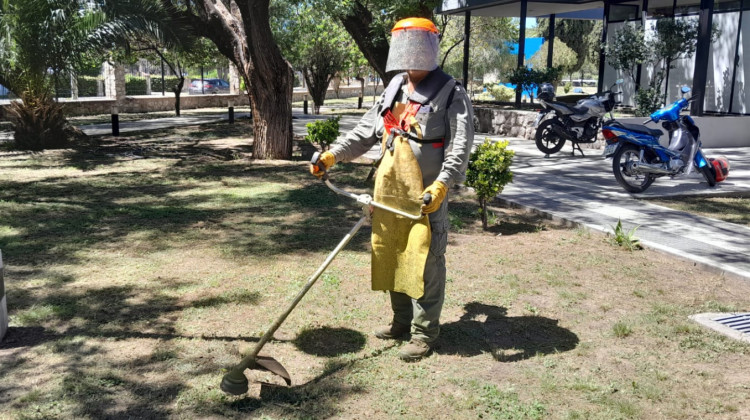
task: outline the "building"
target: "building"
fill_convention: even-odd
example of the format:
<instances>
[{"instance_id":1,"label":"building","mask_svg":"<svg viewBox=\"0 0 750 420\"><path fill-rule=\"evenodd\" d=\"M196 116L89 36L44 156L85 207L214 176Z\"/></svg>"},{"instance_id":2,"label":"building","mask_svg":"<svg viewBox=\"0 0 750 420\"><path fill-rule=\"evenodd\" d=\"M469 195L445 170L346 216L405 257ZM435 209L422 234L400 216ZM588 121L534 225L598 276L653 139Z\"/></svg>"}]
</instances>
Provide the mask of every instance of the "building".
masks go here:
<instances>
[{"instance_id":1,"label":"building","mask_svg":"<svg viewBox=\"0 0 750 420\"><path fill-rule=\"evenodd\" d=\"M699 24L699 35L696 53L689 59L678 60L670 71L665 82L669 101L679 98L681 86L690 86L695 94L701 97L693 103L692 115L739 115L750 116L750 58L744 54L750 55L750 0L605 0L601 1L581 0L532 1L526 0L444 0L435 13L442 14L464 14L468 27L471 16L520 17L520 28L518 66L524 65L525 21L527 17L550 17L550 28L553 32L555 19L567 18L580 19L600 19L604 21L602 36L603 41L609 40L617 29L630 22L650 28L653 20L666 18L696 20ZM622 76L601 58L598 82L600 90ZM625 85L623 103L632 105L634 88L631 81L631 86ZM637 78L642 86L647 84L651 75L644 69L639 69ZM720 35L711 42L711 27L720 29ZM741 117L742 123L747 125L745 132L750 131L750 119ZM464 74L469 63L464 60ZM550 66L551 60L552 43L548 60Z\"/></svg>"}]
</instances>

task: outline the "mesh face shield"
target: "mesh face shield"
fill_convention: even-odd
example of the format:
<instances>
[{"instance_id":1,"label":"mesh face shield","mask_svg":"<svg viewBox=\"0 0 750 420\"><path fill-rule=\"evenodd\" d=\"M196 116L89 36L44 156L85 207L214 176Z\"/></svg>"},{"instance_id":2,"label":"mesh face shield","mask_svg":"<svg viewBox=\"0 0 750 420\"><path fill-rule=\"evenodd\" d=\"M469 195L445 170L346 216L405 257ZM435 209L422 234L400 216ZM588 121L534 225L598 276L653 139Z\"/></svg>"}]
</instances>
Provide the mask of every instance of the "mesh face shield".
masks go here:
<instances>
[{"instance_id":1,"label":"mesh face shield","mask_svg":"<svg viewBox=\"0 0 750 420\"><path fill-rule=\"evenodd\" d=\"M439 37L437 33L421 28L406 27L393 30L386 68L386 72L394 71L417 70L421 70L432 71L438 67L437 62L439 51Z\"/></svg>"}]
</instances>

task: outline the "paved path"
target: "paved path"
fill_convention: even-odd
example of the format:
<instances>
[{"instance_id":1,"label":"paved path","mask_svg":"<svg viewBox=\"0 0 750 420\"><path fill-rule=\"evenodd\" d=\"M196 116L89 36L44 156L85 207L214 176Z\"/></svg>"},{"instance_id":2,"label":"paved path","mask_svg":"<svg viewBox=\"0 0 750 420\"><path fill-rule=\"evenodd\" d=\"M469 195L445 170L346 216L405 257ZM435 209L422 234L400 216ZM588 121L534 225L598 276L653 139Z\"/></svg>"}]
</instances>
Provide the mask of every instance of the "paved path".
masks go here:
<instances>
[{"instance_id":1,"label":"paved path","mask_svg":"<svg viewBox=\"0 0 750 420\"><path fill-rule=\"evenodd\" d=\"M506 187L500 196L502 200L532 209L600 231L611 233L619 219L628 231L638 226L635 236L646 246L689 259L711 268L750 279L750 228L709 218L697 216L652 204L645 198L708 194L750 193L750 148L704 149L708 156L726 155L731 163L729 178L711 189L699 174L674 179L658 178L647 191L638 195L625 192L617 183L612 173L611 160L604 160L595 149L586 151L587 157L573 157L564 153L545 158L530 140L511 140L509 147L517 152L513 166L514 182ZM596 252L592 249L583 252Z\"/></svg>"},{"instance_id":2,"label":"paved path","mask_svg":"<svg viewBox=\"0 0 750 420\"><path fill-rule=\"evenodd\" d=\"M218 122L224 120L228 120L228 113L223 114L207 115L193 115L176 117L149 119L137 121L120 122L119 126L120 130L120 134L157 130L174 127L197 125ZM112 135L112 127L111 123L101 124L87 125L79 127L84 133L90 136ZM250 113L235 113L235 118L248 118Z\"/></svg>"},{"instance_id":3,"label":"paved path","mask_svg":"<svg viewBox=\"0 0 750 420\"><path fill-rule=\"evenodd\" d=\"M611 160L604 160L596 149L584 149L587 157L571 157L568 145L561 152L546 159L530 140L511 139L510 148L517 152L513 166L514 182L506 187L500 198L505 201L610 234L619 219L627 231L637 227L636 235L645 246L679 256L716 270L750 279L750 228L676 211L652 204L646 198L702 194L750 193L750 148L705 149L708 157L724 155L729 158L731 165L729 179L710 189L699 174L674 179L660 178L644 193L636 195L626 193L616 182L611 170ZM214 122L226 119L227 114L210 116L189 116L121 123L121 133ZM295 134L306 134L306 123L325 117L302 114L301 109L295 109L293 124ZM84 132L91 135L111 134L111 125L83 126ZM345 133L355 126L360 116L343 116L340 122L341 132ZM499 137L477 133L476 142L488 137L497 141ZM367 156L373 158L379 153L374 148ZM592 248L581 252L597 252Z\"/></svg>"}]
</instances>

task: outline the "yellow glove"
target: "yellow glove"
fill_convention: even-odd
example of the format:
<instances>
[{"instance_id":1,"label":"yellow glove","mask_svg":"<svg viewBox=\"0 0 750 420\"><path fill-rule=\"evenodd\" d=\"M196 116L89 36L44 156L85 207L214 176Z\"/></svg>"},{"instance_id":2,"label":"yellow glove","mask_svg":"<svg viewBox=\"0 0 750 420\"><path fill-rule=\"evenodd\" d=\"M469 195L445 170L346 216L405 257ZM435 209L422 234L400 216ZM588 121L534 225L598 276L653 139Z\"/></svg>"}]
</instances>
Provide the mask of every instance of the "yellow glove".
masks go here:
<instances>
[{"instance_id":1,"label":"yellow glove","mask_svg":"<svg viewBox=\"0 0 750 420\"><path fill-rule=\"evenodd\" d=\"M326 171L332 167L335 163L335 156L331 152L327 151L321 154L318 161L320 165L321 164L325 166ZM310 173L318 178L322 177L324 173L317 165L311 164L310 167Z\"/></svg>"},{"instance_id":2,"label":"yellow glove","mask_svg":"<svg viewBox=\"0 0 750 420\"><path fill-rule=\"evenodd\" d=\"M431 200L429 204L423 204L421 208L423 214L429 214L434 212L438 210L442 202L445 198L447 194L448 186L444 183L440 181L436 181L426 188L420 197L420 199L423 199L425 195L429 193L431 196Z\"/></svg>"}]
</instances>

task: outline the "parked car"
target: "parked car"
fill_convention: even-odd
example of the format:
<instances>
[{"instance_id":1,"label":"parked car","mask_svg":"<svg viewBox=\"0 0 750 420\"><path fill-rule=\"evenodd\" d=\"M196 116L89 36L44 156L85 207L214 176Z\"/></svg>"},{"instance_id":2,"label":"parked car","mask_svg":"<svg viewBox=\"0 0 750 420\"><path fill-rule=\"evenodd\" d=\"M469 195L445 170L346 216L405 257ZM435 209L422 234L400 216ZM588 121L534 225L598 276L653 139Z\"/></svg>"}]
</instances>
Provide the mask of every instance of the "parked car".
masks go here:
<instances>
[{"instance_id":1,"label":"parked car","mask_svg":"<svg viewBox=\"0 0 750 420\"><path fill-rule=\"evenodd\" d=\"M193 95L198 94L206 94L229 93L230 87L229 83L227 81L220 79L203 79L203 90L201 87L201 80L197 79L192 81L189 88L189 94Z\"/></svg>"}]
</instances>

